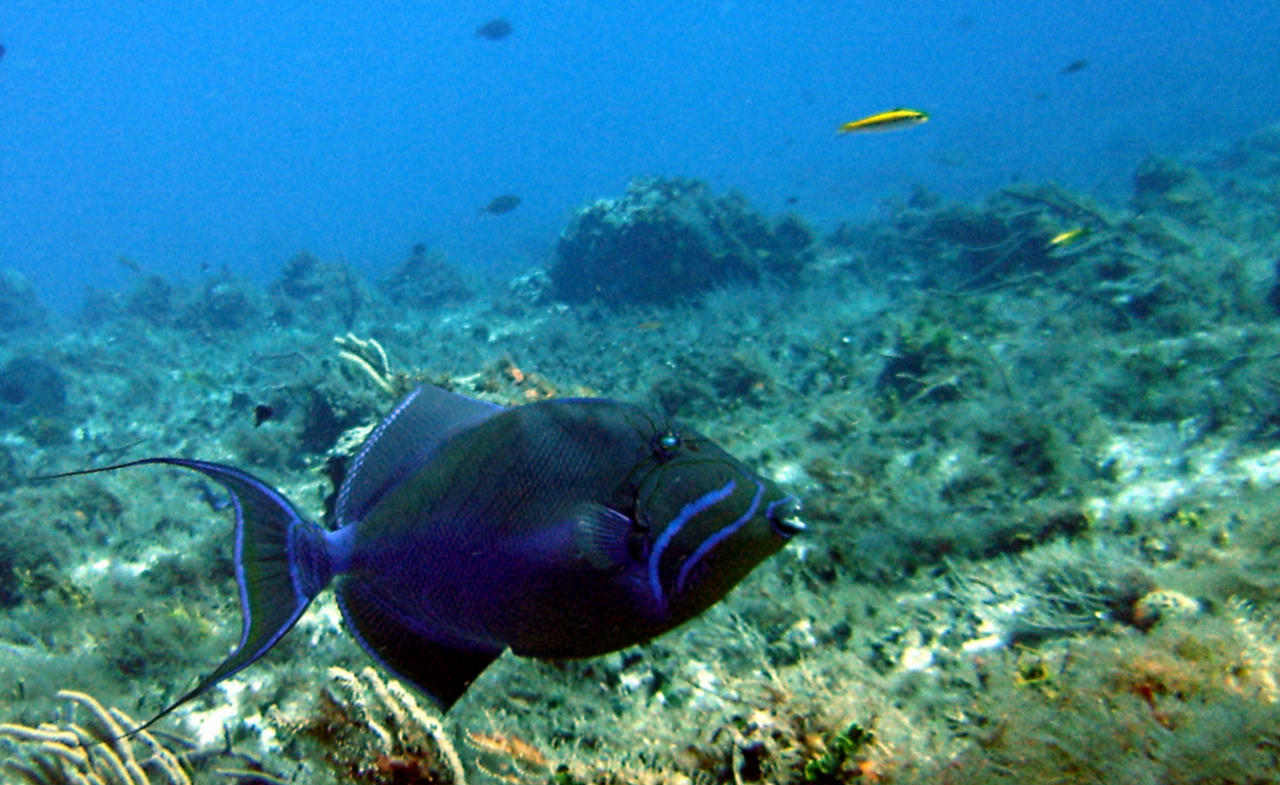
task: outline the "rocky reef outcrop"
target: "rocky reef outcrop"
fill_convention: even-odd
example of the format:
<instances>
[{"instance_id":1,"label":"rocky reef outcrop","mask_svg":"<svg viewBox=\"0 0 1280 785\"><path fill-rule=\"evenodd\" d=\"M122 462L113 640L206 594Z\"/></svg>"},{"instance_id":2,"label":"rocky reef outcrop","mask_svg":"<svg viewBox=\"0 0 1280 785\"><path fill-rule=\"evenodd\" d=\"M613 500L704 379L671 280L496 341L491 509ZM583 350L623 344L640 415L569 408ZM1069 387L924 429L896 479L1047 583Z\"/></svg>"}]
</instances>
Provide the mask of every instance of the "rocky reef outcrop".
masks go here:
<instances>
[{"instance_id":1,"label":"rocky reef outcrop","mask_svg":"<svg viewBox=\"0 0 1280 785\"><path fill-rule=\"evenodd\" d=\"M601 199L580 208L561 236L554 261L549 272L555 298L571 302L597 300L613 305L632 303L661 303L697 295L727 284L768 280L792 283L811 258L812 233L800 219L788 216L772 222L752 209L744 196L733 194L714 196L706 182L687 179L638 179L617 199Z\"/></svg>"},{"instance_id":2,"label":"rocky reef outcrop","mask_svg":"<svg viewBox=\"0 0 1280 785\"><path fill-rule=\"evenodd\" d=\"M63 443L67 437L67 423L62 419L67 409L67 382L61 371L49 362L32 355L23 355L11 359L0 367L0 429L16 429L37 444L43 445Z\"/></svg>"},{"instance_id":3,"label":"rocky reef outcrop","mask_svg":"<svg viewBox=\"0 0 1280 785\"><path fill-rule=\"evenodd\" d=\"M1132 206L1137 213L1155 212L1172 216L1191 226L1204 226L1213 220L1215 212L1215 194L1205 177L1193 166L1162 156L1150 156L1138 166L1133 179L1134 191Z\"/></svg>"},{"instance_id":4,"label":"rocky reef outcrop","mask_svg":"<svg viewBox=\"0 0 1280 785\"><path fill-rule=\"evenodd\" d=\"M272 320L279 325L287 326L296 324L327 325L333 329L351 330L357 316L370 300L366 285L361 276L345 263L324 261L305 251L293 257L283 268L280 275L268 288Z\"/></svg>"},{"instance_id":5,"label":"rocky reef outcrop","mask_svg":"<svg viewBox=\"0 0 1280 785\"><path fill-rule=\"evenodd\" d=\"M474 295L458 268L447 261L442 252L430 252L425 244L415 244L408 255L380 284L380 288L395 305L418 309L430 309L445 303L470 300Z\"/></svg>"},{"instance_id":6,"label":"rocky reef outcrop","mask_svg":"<svg viewBox=\"0 0 1280 785\"><path fill-rule=\"evenodd\" d=\"M37 327L45 323L47 315L40 303L34 287L29 280L14 270L5 269L0 271L0 331Z\"/></svg>"}]
</instances>

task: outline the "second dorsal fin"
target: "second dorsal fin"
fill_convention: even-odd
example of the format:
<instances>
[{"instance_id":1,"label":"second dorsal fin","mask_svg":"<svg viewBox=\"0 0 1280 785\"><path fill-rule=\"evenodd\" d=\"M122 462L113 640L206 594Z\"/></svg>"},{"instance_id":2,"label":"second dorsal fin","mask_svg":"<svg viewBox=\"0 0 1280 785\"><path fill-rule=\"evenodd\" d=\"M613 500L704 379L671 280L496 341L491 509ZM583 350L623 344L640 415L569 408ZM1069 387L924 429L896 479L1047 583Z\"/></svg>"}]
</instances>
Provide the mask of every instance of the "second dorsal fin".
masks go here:
<instances>
[{"instance_id":1,"label":"second dorsal fin","mask_svg":"<svg viewBox=\"0 0 1280 785\"><path fill-rule=\"evenodd\" d=\"M499 405L470 398L433 387L420 387L411 392L370 435L348 471L339 493L334 512L337 525L342 526L362 519L372 507L403 479L430 459L442 443L454 435L478 424L503 409Z\"/></svg>"}]
</instances>

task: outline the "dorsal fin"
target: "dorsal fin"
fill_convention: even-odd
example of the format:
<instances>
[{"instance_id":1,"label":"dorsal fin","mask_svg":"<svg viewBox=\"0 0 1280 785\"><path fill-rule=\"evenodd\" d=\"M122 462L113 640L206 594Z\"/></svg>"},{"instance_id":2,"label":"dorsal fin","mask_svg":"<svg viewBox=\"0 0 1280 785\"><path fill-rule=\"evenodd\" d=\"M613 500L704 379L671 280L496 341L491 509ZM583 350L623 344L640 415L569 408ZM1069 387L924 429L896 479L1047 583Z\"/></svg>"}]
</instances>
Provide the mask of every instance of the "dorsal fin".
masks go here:
<instances>
[{"instance_id":1,"label":"dorsal fin","mask_svg":"<svg viewBox=\"0 0 1280 785\"><path fill-rule=\"evenodd\" d=\"M470 398L433 387L420 387L411 392L370 435L352 465L341 488L334 511L337 524L343 526L362 519L370 509L405 477L424 464L445 440L465 429L472 427L503 409L499 405Z\"/></svg>"}]
</instances>

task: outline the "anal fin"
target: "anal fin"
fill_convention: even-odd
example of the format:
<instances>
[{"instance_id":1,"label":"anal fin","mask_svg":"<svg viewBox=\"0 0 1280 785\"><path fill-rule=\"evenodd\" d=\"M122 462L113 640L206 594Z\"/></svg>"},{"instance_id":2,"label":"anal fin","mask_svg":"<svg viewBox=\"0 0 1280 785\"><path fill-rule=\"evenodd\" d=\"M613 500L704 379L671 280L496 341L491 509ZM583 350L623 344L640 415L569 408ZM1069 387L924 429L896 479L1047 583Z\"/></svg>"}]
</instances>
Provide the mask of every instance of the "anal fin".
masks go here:
<instances>
[{"instance_id":1,"label":"anal fin","mask_svg":"<svg viewBox=\"0 0 1280 785\"><path fill-rule=\"evenodd\" d=\"M347 580L338 585L337 595L344 617L356 638L366 652L397 677L411 684L436 702L442 711L446 711L460 698L470 685L501 653L502 649L464 648L442 643L428 637L416 626L408 622L365 584L355 580Z\"/></svg>"}]
</instances>

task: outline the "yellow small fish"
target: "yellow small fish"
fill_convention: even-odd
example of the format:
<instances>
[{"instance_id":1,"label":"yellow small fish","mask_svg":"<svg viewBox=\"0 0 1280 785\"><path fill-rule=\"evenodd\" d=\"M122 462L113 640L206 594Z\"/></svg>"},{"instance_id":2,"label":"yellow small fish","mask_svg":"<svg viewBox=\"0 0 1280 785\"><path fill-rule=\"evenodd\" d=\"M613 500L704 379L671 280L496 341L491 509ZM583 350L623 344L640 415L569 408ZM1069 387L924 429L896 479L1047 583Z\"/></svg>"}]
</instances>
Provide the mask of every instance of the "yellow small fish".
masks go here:
<instances>
[{"instance_id":1,"label":"yellow small fish","mask_svg":"<svg viewBox=\"0 0 1280 785\"><path fill-rule=\"evenodd\" d=\"M838 133L842 134L854 132L873 132L895 130L911 127L924 122L929 119L929 115L921 111L905 108L896 108L889 111L876 114L843 124L838 128Z\"/></svg>"},{"instance_id":2,"label":"yellow small fish","mask_svg":"<svg viewBox=\"0 0 1280 785\"><path fill-rule=\"evenodd\" d=\"M1051 247L1065 247L1091 234L1092 230L1088 227L1080 227L1074 229L1062 232L1049 239L1048 244Z\"/></svg>"}]
</instances>

